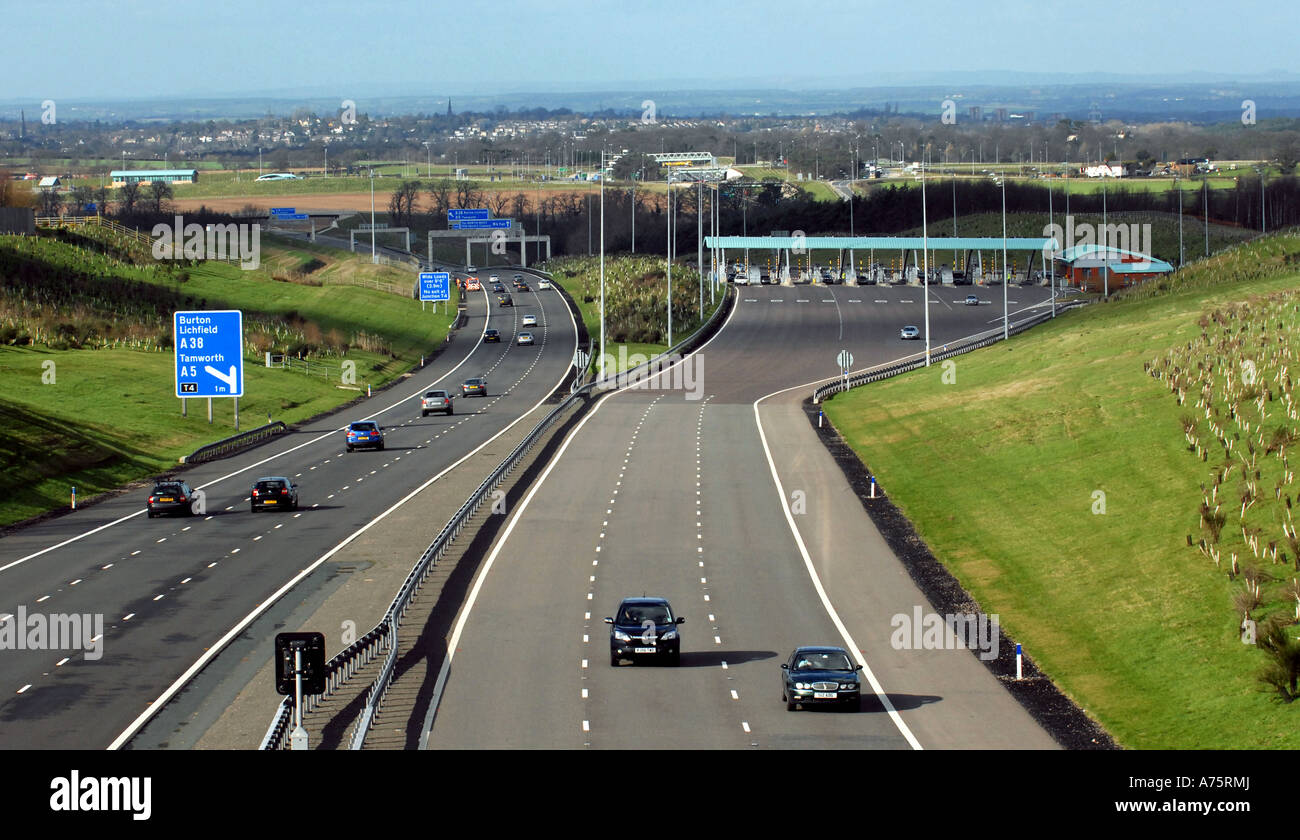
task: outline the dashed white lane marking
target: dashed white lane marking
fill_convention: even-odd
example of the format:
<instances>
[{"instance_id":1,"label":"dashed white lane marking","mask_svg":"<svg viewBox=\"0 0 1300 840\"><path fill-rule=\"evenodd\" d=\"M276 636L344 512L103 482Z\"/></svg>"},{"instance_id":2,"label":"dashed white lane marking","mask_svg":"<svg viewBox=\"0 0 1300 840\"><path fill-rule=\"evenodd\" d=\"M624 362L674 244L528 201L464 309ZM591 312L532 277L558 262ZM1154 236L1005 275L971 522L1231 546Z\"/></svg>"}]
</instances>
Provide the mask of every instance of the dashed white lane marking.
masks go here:
<instances>
[{"instance_id":1,"label":"dashed white lane marking","mask_svg":"<svg viewBox=\"0 0 1300 840\"><path fill-rule=\"evenodd\" d=\"M193 527L188 525L183 528L182 527L182 532L190 530Z\"/></svg>"},{"instance_id":2,"label":"dashed white lane marking","mask_svg":"<svg viewBox=\"0 0 1300 840\"><path fill-rule=\"evenodd\" d=\"M590 725L588 720L584 720L582 724L582 729L585 733L590 731Z\"/></svg>"},{"instance_id":3,"label":"dashed white lane marking","mask_svg":"<svg viewBox=\"0 0 1300 840\"><path fill-rule=\"evenodd\" d=\"M52 596L48 595L44 595L36 600L36 603L40 603L48 599Z\"/></svg>"},{"instance_id":4,"label":"dashed white lane marking","mask_svg":"<svg viewBox=\"0 0 1300 840\"><path fill-rule=\"evenodd\" d=\"M157 540L156 539L156 544L159 544L165 542L168 538L164 537Z\"/></svg>"},{"instance_id":5,"label":"dashed white lane marking","mask_svg":"<svg viewBox=\"0 0 1300 840\"><path fill-rule=\"evenodd\" d=\"M254 536L253 541L258 541L262 539L264 537L261 535L259 535L255 537Z\"/></svg>"},{"instance_id":6,"label":"dashed white lane marking","mask_svg":"<svg viewBox=\"0 0 1300 840\"><path fill-rule=\"evenodd\" d=\"M164 598L166 594L160 594L153 598L152 600L156 602Z\"/></svg>"},{"instance_id":7,"label":"dashed white lane marking","mask_svg":"<svg viewBox=\"0 0 1300 840\"><path fill-rule=\"evenodd\" d=\"M135 613L131 613L125 616L124 616L122 620L123 622L128 621L135 616Z\"/></svg>"},{"instance_id":8,"label":"dashed white lane marking","mask_svg":"<svg viewBox=\"0 0 1300 840\"><path fill-rule=\"evenodd\" d=\"M742 720L742 728L745 733L750 733L751 731L750 727L748 723Z\"/></svg>"},{"instance_id":9,"label":"dashed white lane marking","mask_svg":"<svg viewBox=\"0 0 1300 840\"><path fill-rule=\"evenodd\" d=\"M587 687L580 690L582 699L588 699L589 695Z\"/></svg>"},{"instance_id":10,"label":"dashed white lane marking","mask_svg":"<svg viewBox=\"0 0 1300 840\"><path fill-rule=\"evenodd\" d=\"M132 552L131 552L130 556L135 556L141 553L141 550L136 550Z\"/></svg>"},{"instance_id":11,"label":"dashed white lane marking","mask_svg":"<svg viewBox=\"0 0 1300 840\"><path fill-rule=\"evenodd\" d=\"M714 638L715 644L721 645L722 644L721 640L719 636L715 635Z\"/></svg>"},{"instance_id":12,"label":"dashed white lane marking","mask_svg":"<svg viewBox=\"0 0 1300 840\"><path fill-rule=\"evenodd\" d=\"M733 700L739 700L738 692L733 688L730 693Z\"/></svg>"},{"instance_id":13,"label":"dashed white lane marking","mask_svg":"<svg viewBox=\"0 0 1300 840\"><path fill-rule=\"evenodd\" d=\"M20 688L16 693L21 694L25 692L33 686L31 684L27 684Z\"/></svg>"},{"instance_id":14,"label":"dashed white lane marking","mask_svg":"<svg viewBox=\"0 0 1300 840\"><path fill-rule=\"evenodd\" d=\"M66 662L70 661L70 657L65 657L57 662L55 667L59 667L66 663Z\"/></svg>"},{"instance_id":15,"label":"dashed white lane marking","mask_svg":"<svg viewBox=\"0 0 1300 840\"><path fill-rule=\"evenodd\" d=\"M584 659L582 660L581 661L581 668L586 669L588 668L588 660Z\"/></svg>"},{"instance_id":16,"label":"dashed white lane marking","mask_svg":"<svg viewBox=\"0 0 1300 840\"><path fill-rule=\"evenodd\" d=\"M71 581L69 585L76 585L83 581L81 580L83 579L78 579Z\"/></svg>"},{"instance_id":17,"label":"dashed white lane marking","mask_svg":"<svg viewBox=\"0 0 1300 840\"><path fill-rule=\"evenodd\" d=\"M107 570L111 568L115 565L114 563L110 563L103 566L102 565L101 570Z\"/></svg>"},{"instance_id":18,"label":"dashed white lane marking","mask_svg":"<svg viewBox=\"0 0 1300 840\"><path fill-rule=\"evenodd\" d=\"M235 548L230 552L232 555L238 553L242 550L239 548Z\"/></svg>"}]
</instances>

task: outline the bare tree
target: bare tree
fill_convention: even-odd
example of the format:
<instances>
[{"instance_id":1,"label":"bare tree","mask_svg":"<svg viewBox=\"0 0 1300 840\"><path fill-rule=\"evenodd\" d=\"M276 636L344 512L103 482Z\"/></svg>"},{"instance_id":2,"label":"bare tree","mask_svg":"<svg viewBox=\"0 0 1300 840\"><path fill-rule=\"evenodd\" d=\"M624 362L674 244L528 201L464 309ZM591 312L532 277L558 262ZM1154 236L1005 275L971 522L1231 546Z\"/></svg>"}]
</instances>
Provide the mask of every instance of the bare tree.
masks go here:
<instances>
[{"instance_id":1,"label":"bare tree","mask_svg":"<svg viewBox=\"0 0 1300 840\"><path fill-rule=\"evenodd\" d=\"M87 205L93 202L94 198L94 192L93 188L87 185L78 185L71 190L69 205L72 215L80 216L84 213Z\"/></svg>"},{"instance_id":2,"label":"bare tree","mask_svg":"<svg viewBox=\"0 0 1300 840\"><path fill-rule=\"evenodd\" d=\"M510 197L503 191L497 191L490 194L488 201L489 207L494 217L500 218L510 203Z\"/></svg>"},{"instance_id":3,"label":"bare tree","mask_svg":"<svg viewBox=\"0 0 1300 840\"><path fill-rule=\"evenodd\" d=\"M48 188L41 191L40 197L41 215L46 216L54 216L59 215L59 212L63 205L63 198L56 188Z\"/></svg>"},{"instance_id":4,"label":"bare tree","mask_svg":"<svg viewBox=\"0 0 1300 840\"><path fill-rule=\"evenodd\" d=\"M430 184L427 190L431 205L428 211L435 216L444 216L450 207L450 199L453 186L453 182L447 179L437 179Z\"/></svg>"},{"instance_id":5,"label":"bare tree","mask_svg":"<svg viewBox=\"0 0 1300 840\"><path fill-rule=\"evenodd\" d=\"M119 189L118 196L119 212L124 215L129 215L133 213L136 205L141 200L140 190L140 186L138 182L126 182Z\"/></svg>"},{"instance_id":6,"label":"bare tree","mask_svg":"<svg viewBox=\"0 0 1300 840\"><path fill-rule=\"evenodd\" d=\"M160 213L164 212L167 202L173 198L173 191L171 185L165 181L155 180L150 183L150 188L148 198L152 211L156 213Z\"/></svg>"},{"instance_id":7,"label":"bare tree","mask_svg":"<svg viewBox=\"0 0 1300 840\"><path fill-rule=\"evenodd\" d=\"M521 219L529 212L529 204L527 196L523 193L519 191L514 197L512 201L512 216L517 219Z\"/></svg>"}]
</instances>

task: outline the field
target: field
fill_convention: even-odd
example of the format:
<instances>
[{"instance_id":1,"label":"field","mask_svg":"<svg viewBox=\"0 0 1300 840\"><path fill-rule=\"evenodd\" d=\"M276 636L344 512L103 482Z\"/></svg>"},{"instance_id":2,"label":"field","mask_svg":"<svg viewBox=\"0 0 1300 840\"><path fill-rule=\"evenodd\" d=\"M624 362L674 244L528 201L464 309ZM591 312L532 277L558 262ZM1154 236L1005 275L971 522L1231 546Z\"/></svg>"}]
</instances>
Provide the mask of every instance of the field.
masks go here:
<instances>
[{"instance_id":1,"label":"field","mask_svg":"<svg viewBox=\"0 0 1300 840\"><path fill-rule=\"evenodd\" d=\"M1237 600L1252 581L1247 566L1267 573L1257 619L1270 609L1292 614L1290 558L1277 519L1289 520L1291 485L1273 487L1278 470L1257 483L1268 500L1246 518L1246 536L1238 530L1239 474L1224 481L1222 461L1238 460L1207 429L1186 433L1198 394L1189 389L1185 404L1145 368L1165 357L1204 367L1225 354L1221 349L1200 351L1194 360L1182 359L1206 330L1219 334L1214 313L1256 296L1286 293L1286 301L1254 304L1264 321L1232 320L1229 332L1272 324L1280 305L1294 318L1300 239L1293 235L1251 242L1190 267L1159 286L1140 287L1114 301L1070 314L1014 340L955 360L955 383L945 385L940 370L920 371L838 396L827 403L827 414L943 563L1066 692L1126 746L1144 748L1300 747L1297 705L1279 703L1276 688L1257 679L1269 660L1261 646L1241 644ZM1226 522L1217 562L1193 542L1209 535L1197 508L1212 486L1225 504ZM1275 402L1268 428L1287 423L1285 407ZM1261 373L1277 377L1275 353L1260 363ZM1246 460L1254 432L1248 425L1238 444ZM1217 389L1211 418L1229 413ZM1267 553L1269 540L1284 548L1276 563ZM1250 546L1257 525L1268 535ZM1235 578L1228 554L1241 558ZM1267 384L1276 400L1279 385Z\"/></svg>"}]
</instances>

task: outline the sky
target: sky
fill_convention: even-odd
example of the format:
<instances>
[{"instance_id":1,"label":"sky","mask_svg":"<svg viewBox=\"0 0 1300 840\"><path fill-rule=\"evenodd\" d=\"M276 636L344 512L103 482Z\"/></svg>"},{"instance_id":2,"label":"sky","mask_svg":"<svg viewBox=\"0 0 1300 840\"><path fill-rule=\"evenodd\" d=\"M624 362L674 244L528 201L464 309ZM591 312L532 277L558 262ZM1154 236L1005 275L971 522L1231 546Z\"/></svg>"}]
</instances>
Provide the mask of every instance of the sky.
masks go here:
<instances>
[{"instance_id":1,"label":"sky","mask_svg":"<svg viewBox=\"0 0 1300 840\"><path fill-rule=\"evenodd\" d=\"M1295 0L1216 2L1201 0L1091 0L1085 3L1009 0L928 0L924 3L792 0L645 0L633 2L585 0L441 2L437 0L314 0L305 3L280 0L0 0L0 15L6 34L0 60L0 100L87 100L188 97L220 98L279 93L339 96L491 94L526 91L595 91L757 87L807 89L958 80L973 84L1005 74L1119 74L1177 79L1299 78L1300 3Z\"/></svg>"}]
</instances>

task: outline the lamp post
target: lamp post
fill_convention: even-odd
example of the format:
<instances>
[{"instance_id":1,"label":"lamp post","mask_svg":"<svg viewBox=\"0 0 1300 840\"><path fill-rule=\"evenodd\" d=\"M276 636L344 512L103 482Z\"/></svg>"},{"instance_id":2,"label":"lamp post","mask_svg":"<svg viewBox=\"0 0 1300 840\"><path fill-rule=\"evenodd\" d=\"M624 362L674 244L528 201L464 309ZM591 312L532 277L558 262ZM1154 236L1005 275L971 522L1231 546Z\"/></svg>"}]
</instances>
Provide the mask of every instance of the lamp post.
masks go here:
<instances>
[{"instance_id":1,"label":"lamp post","mask_svg":"<svg viewBox=\"0 0 1300 840\"><path fill-rule=\"evenodd\" d=\"M925 330L926 336L925 365L930 367L930 339L928 305L929 294L928 251L928 232L925 185L925 163L923 159L921 166L922 201L923 221L923 273L922 282L923 286Z\"/></svg>"},{"instance_id":2,"label":"lamp post","mask_svg":"<svg viewBox=\"0 0 1300 840\"><path fill-rule=\"evenodd\" d=\"M667 221L668 225L666 250L667 254L667 265L666 269L668 290L667 311L667 344L670 349L673 345L672 338L672 298L671 267L673 255L673 219L674 205L672 191L673 174L669 172L667 180L668 192L668 206Z\"/></svg>"},{"instance_id":3,"label":"lamp post","mask_svg":"<svg viewBox=\"0 0 1300 840\"><path fill-rule=\"evenodd\" d=\"M604 379L606 346L605 341L605 252L604 229L604 176L605 149L602 149L602 160L600 198L600 214L601 218L600 229L600 347L599 378Z\"/></svg>"},{"instance_id":4,"label":"lamp post","mask_svg":"<svg viewBox=\"0 0 1300 840\"><path fill-rule=\"evenodd\" d=\"M1005 176L1000 179L1002 200L1003 254L1004 260L1002 265L1004 298L1004 340L1009 338L1008 292L1007 287L1009 283L1009 275L1007 271L1007 233L1005 191Z\"/></svg>"},{"instance_id":5,"label":"lamp post","mask_svg":"<svg viewBox=\"0 0 1300 840\"><path fill-rule=\"evenodd\" d=\"M374 193L374 176L375 172L372 167L369 171L371 190L371 221L372 243L372 264L377 264L377 256L375 234L375 216Z\"/></svg>"}]
</instances>

